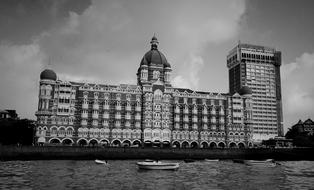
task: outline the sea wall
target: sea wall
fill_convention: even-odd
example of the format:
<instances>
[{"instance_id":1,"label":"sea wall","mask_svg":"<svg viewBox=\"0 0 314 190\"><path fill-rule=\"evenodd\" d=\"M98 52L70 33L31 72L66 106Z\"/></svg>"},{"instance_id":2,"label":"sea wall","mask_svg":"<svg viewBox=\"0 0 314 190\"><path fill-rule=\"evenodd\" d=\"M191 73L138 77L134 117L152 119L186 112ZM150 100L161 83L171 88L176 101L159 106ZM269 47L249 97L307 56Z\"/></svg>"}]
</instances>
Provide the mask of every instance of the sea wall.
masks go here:
<instances>
[{"instance_id":1,"label":"sea wall","mask_svg":"<svg viewBox=\"0 0 314 190\"><path fill-rule=\"evenodd\" d=\"M102 159L157 159L187 159L185 158L195 159L267 159L271 158L277 160L314 160L314 148L298 148L286 149L288 148L276 149L252 148L250 149L171 149L149 148L118 148L110 147L106 148L100 147L64 147L58 146L54 147L50 146L23 146L19 147L11 146L0 146L0 160L79 160Z\"/></svg>"}]
</instances>

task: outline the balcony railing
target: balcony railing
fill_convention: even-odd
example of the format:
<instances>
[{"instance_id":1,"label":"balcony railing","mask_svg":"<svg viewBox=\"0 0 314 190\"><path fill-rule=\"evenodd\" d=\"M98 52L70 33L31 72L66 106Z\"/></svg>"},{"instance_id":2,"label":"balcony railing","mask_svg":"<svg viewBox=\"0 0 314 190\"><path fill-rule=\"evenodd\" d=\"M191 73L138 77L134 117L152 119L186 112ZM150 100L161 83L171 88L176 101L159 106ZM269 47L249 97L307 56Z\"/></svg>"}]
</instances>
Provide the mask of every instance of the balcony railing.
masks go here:
<instances>
[{"instance_id":1,"label":"balcony railing","mask_svg":"<svg viewBox=\"0 0 314 190\"><path fill-rule=\"evenodd\" d=\"M141 120L141 116L140 115L136 115L135 118L135 120Z\"/></svg>"},{"instance_id":2,"label":"balcony railing","mask_svg":"<svg viewBox=\"0 0 314 190\"><path fill-rule=\"evenodd\" d=\"M82 108L84 109L88 109L88 104L82 104Z\"/></svg>"},{"instance_id":3,"label":"balcony railing","mask_svg":"<svg viewBox=\"0 0 314 190\"><path fill-rule=\"evenodd\" d=\"M102 124L104 127L108 127L109 125L108 121L103 121Z\"/></svg>"},{"instance_id":4,"label":"balcony railing","mask_svg":"<svg viewBox=\"0 0 314 190\"><path fill-rule=\"evenodd\" d=\"M99 110L99 104L93 104L93 109L95 110Z\"/></svg>"},{"instance_id":5,"label":"balcony railing","mask_svg":"<svg viewBox=\"0 0 314 190\"><path fill-rule=\"evenodd\" d=\"M86 126L87 125L87 121L86 120L82 120L81 123L82 126Z\"/></svg>"},{"instance_id":6,"label":"balcony railing","mask_svg":"<svg viewBox=\"0 0 314 190\"><path fill-rule=\"evenodd\" d=\"M104 113L103 116L104 119L109 119L109 113Z\"/></svg>"},{"instance_id":7,"label":"balcony railing","mask_svg":"<svg viewBox=\"0 0 314 190\"><path fill-rule=\"evenodd\" d=\"M211 110L211 115L216 115L216 111L215 110Z\"/></svg>"},{"instance_id":8,"label":"balcony railing","mask_svg":"<svg viewBox=\"0 0 314 190\"><path fill-rule=\"evenodd\" d=\"M126 122L125 125L125 127L129 128L131 126L130 122Z\"/></svg>"},{"instance_id":9,"label":"balcony railing","mask_svg":"<svg viewBox=\"0 0 314 190\"><path fill-rule=\"evenodd\" d=\"M86 113L82 113L81 116L82 118L87 119L88 118L88 114Z\"/></svg>"},{"instance_id":10,"label":"balcony railing","mask_svg":"<svg viewBox=\"0 0 314 190\"><path fill-rule=\"evenodd\" d=\"M140 122L136 122L135 125L136 128L140 128L141 126Z\"/></svg>"},{"instance_id":11,"label":"balcony railing","mask_svg":"<svg viewBox=\"0 0 314 190\"><path fill-rule=\"evenodd\" d=\"M175 111L176 114L179 114L180 113L180 109L176 108Z\"/></svg>"}]
</instances>

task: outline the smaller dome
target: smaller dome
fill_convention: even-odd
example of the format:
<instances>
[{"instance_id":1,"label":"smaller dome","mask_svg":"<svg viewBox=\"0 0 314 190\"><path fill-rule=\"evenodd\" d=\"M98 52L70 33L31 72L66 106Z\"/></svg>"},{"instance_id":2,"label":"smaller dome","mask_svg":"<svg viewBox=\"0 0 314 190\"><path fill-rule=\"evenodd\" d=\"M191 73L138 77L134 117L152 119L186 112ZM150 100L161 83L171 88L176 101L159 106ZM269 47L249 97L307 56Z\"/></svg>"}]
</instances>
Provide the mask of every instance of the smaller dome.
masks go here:
<instances>
[{"instance_id":1,"label":"smaller dome","mask_svg":"<svg viewBox=\"0 0 314 190\"><path fill-rule=\"evenodd\" d=\"M152 38L152 40L157 40L156 36L154 35Z\"/></svg>"},{"instance_id":2,"label":"smaller dome","mask_svg":"<svg viewBox=\"0 0 314 190\"><path fill-rule=\"evenodd\" d=\"M55 72L54 71L49 69L45 69L45 70L41 72L40 77L41 80L45 80L43 79L50 80L55 80L53 81L57 80L57 76Z\"/></svg>"},{"instance_id":3,"label":"smaller dome","mask_svg":"<svg viewBox=\"0 0 314 190\"><path fill-rule=\"evenodd\" d=\"M169 67L170 69L171 67L171 66L169 62L165 62L164 65L165 68Z\"/></svg>"},{"instance_id":4,"label":"smaller dome","mask_svg":"<svg viewBox=\"0 0 314 190\"><path fill-rule=\"evenodd\" d=\"M243 86L239 91L238 93L241 95L253 94L252 93L251 87L250 89L248 86Z\"/></svg>"},{"instance_id":5,"label":"smaller dome","mask_svg":"<svg viewBox=\"0 0 314 190\"><path fill-rule=\"evenodd\" d=\"M142 65L140 66L144 65L148 66L148 63L145 57L143 57L143 58L140 65Z\"/></svg>"}]
</instances>

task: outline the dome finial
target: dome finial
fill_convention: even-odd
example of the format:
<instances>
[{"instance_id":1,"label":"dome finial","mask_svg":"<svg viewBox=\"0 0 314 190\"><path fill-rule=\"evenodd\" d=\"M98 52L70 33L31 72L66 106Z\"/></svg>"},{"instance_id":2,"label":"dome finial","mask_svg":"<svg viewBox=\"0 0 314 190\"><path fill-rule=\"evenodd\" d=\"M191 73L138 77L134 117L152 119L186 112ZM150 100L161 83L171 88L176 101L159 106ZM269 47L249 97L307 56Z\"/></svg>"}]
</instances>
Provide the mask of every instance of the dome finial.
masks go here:
<instances>
[{"instance_id":1,"label":"dome finial","mask_svg":"<svg viewBox=\"0 0 314 190\"><path fill-rule=\"evenodd\" d=\"M151 43L151 47L152 51L154 48L156 51L159 43L156 37L155 32L154 34L150 43Z\"/></svg>"}]
</instances>

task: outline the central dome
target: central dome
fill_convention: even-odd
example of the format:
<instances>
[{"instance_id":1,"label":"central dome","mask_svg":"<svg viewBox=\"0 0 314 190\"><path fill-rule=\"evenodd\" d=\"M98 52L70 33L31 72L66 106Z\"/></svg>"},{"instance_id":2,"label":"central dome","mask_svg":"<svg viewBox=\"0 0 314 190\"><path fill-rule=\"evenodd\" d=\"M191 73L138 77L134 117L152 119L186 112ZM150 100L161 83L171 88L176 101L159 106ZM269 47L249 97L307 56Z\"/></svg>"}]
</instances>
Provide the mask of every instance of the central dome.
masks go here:
<instances>
[{"instance_id":1,"label":"central dome","mask_svg":"<svg viewBox=\"0 0 314 190\"><path fill-rule=\"evenodd\" d=\"M45 69L45 70L41 72L40 77L41 80L55 80L53 81L57 80L57 76L55 72L53 70L49 69Z\"/></svg>"},{"instance_id":2,"label":"central dome","mask_svg":"<svg viewBox=\"0 0 314 190\"><path fill-rule=\"evenodd\" d=\"M141 61L141 66L144 65L154 64L158 66L170 67L170 65L167 60L163 53L160 52L157 47L159 42L158 41L156 37L154 36L151 41L151 50L146 53Z\"/></svg>"}]
</instances>

